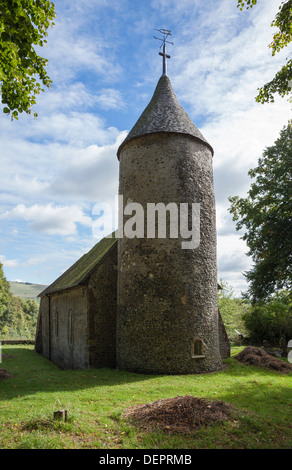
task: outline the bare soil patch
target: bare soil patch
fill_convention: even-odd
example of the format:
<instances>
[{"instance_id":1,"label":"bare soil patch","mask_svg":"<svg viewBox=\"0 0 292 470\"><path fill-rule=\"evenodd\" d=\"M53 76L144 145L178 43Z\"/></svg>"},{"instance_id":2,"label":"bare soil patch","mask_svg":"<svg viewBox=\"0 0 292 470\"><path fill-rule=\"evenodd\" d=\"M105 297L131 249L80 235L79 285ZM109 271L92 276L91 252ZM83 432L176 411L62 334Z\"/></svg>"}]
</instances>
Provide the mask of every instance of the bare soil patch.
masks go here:
<instances>
[{"instance_id":1,"label":"bare soil patch","mask_svg":"<svg viewBox=\"0 0 292 470\"><path fill-rule=\"evenodd\" d=\"M278 371L283 373L287 373L292 372L292 365L287 363L280 359L270 355L266 352L263 349L251 346L247 346L242 352L233 357L244 364L249 365L255 365Z\"/></svg>"},{"instance_id":2,"label":"bare soil patch","mask_svg":"<svg viewBox=\"0 0 292 470\"><path fill-rule=\"evenodd\" d=\"M230 420L234 411L234 407L221 401L209 401L188 395L171 398L158 400L154 402L129 408L124 412L123 417L128 419L145 430L151 431L155 429L162 429L171 433L191 433L203 426L207 426L216 422Z\"/></svg>"},{"instance_id":3,"label":"bare soil patch","mask_svg":"<svg viewBox=\"0 0 292 470\"><path fill-rule=\"evenodd\" d=\"M15 358L16 357L10 354L2 354L2 358L5 359L11 358Z\"/></svg>"},{"instance_id":4,"label":"bare soil patch","mask_svg":"<svg viewBox=\"0 0 292 470\"><path fill-rule=\"evenodd\" d=\"M0 369L0 381L4 380L10 377L10 376L9 372L5 369Z\"/></svg>"}]
</instances>

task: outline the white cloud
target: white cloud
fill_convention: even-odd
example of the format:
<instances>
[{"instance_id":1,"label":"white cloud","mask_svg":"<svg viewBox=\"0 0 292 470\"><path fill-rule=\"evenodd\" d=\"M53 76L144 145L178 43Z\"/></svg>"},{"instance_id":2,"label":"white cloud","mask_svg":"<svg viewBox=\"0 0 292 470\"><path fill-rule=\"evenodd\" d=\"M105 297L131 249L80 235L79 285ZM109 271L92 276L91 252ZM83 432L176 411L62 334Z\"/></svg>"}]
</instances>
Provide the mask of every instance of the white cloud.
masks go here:
<instances>
[{"instance_id":1,"label":"white cloud","mask_svg":"<svg viewBox=\"0 0 292 470\"><path fill-rule=\"evenodd\" d=\"M201 9L197 23L196 34L191 33L191 23L187 22L184 28L185 39L180 39L174 51L174 83L181 97L191 111L194 117L204 116L210 119L220 116L225 116L227 120L235 113L248 111L254 104L254 98L257 93L257 88L273 77L283 60L283 54L273 57L268 47L272 37L271 21L277 12L277 8L270 8L273 2L269 1L257 6L250 12L239 12L230 0L226 0L219 3L209 2L210 8L207 15L205 9Z\"/></svg>"},{"instance_id":2,"label":"white cloud","mask_svg":"<svg viewBox=\"0 0 292 470\"><path fill-rule=\"evenodd\" d=\"M125 107L125 105L121 92L116 89L109 88L105 89L102 89L98 95L96 97L96 102L100 104L101 107L106 110L111 109L121 109Z\"/></svg>"},{"instance_id":3,"label":"white cloud","mask_svg":"<svg viewBox=\"0 0 292 470\"><path fill-rule=\"evenodd\" d=\"M118 146L126 136L126 132L121 132L113 127L106 128L102 119L89 113L84 114L72 112L67 115L54 113L41 117L36 121L22 123L17 134L9 122L3 122L7 130L1 137L1 187L0 202L2 206L2 211L21 203L27 206L33 204L38 200L38 204L55 203L63 205L64 198L71 203L87 199L96 202L97 198L101 199L113 192L117 194L118 178L118 162L116 154Z\"/></svg>"},{"instance_id":4,"label":"white cloud","mask_svg":"<svg viewBox=\"0 0 292 470\"><path fill-rule=\"evenodd\" d=\"M73 10L73 16L64 15L58 19L49 37L48 44L49 45L46 56L49 60L49 74L54 82L67 82L72 80L77 77L80 73L90 72L96 75L106 77L108 81L115 81L121 74L121 66L112 58L113 54L109 45L97 30L93 41L92 31L88 31L83 27L83 23L89 20L86 16L86 6L81 9L79 17Z\"/></svg>"},{"instance_id":5,"label":"white cloud","mask_svg":"<svg viewBox=\"0 0 292 470\"><path fill-rule=\"evenodd\" d=\"M77 229L76 225L77 223L87 227L92 227L92 221L90 217L86 216L82 210L77 206L53 206L51 203L44 206L36 204L30 207L26 207L24 204L20 204L1 215L2 220L6 218L13 219L21 219L30 222L29 226L33 231L42 232L52 235L60 235L64 236L68 235L75 234Z\"/></svg>"},{"instance_id":6,"label":"white cloud","mask_svg":"<svg viewBox=\"0 0 292 470\"><path fill-rule=\"evenodd\" d=\"M126 136L126 132L122 132L118 137L114 144L106 145L100 147L96 145L92 145L81 151L70 160L60 173L57 179L53 181L51 186L50 191L60 197L73 197L77 199L85 199L96 202L101 201L107 202L109 198L112 198L118 191L118 184L119 164L117 158L117 150L119 145Z\"/></svg>"},{"instance_id":7,"label":"white cloud","mask_svg":"<svg viewBox=\"0 0 292 470\"><path fill-rule=\"evenodd\" d=\"M0 263L2 263L4 267L14 268L19 267L24 267L35 266L42 263L46 258L44 257L36 257L30 258L26 261L22 262L17 259L6 259L5 255L0 255ZM16 282L24 282L20 280Z\"/></svg>"},{"instance_id":8,"label":"white cloud","mask_svg":"<svg viewBox=\"0 0 292 470\"><path fill-rule=\"evenodd\" d=\"M35 256L37 257L32 257L27 260L25 264L25 266L36 266L43 263L43 262L47 260L47 256Z\"/></svg>"},{"instance_id":9,"label":"white cloud","mask_svg":"<svg viewBox=\"0 0 292 470\"><path fill-rule=\"evenodd\" d=\"M26 194L38 195L39 194L47 189L49 185L49 183L45 181L41 181L38 177L34 176L31 178L24 178L18 174L16 174L13 180L10 182L12 187L14 188L14 191L18 191L22 193L23 195Z\"/></svg>"},{"instance_id":10,"label":"white cloud","mask_svg":"<svg viewBox=\"0 0 292 470\"><path fill-rule=\"evenodd\" d=\"M243 273L251 268L251 259L246 254L248 250L244 241L240 239L237 235L230 234L223 236L218 235L217 240L218 262L217 260L218 270L218 278L228 282L234 288L236 295L240 295L242 291L246 290L247 286Z\"/></svg>"},{"instance_id":11,"label":"white cloud","mask_svg":"<svg viewBox=\"0 0 292 470\"><path fill-rule=\"evenodd\" d=\"M231 165L229 172L234 170L235 174L239 171L246 175L248 170L256 165L257 162L266 146L272 145L279 136L280 131L284 125L288 123L289 109L289 104L282 100L276 99L275 103L268 105L264 105L256 103L251 103L249 109L245 111L233 112L229 116L223 115L219 115L217 119L213 119L202 127L203 134L214 148L215 152L214 159L214 166L215 170L223 165Z\"/></svg>"},{"instance_id":12,"label":"white cloud","mask_svg":"<svg viewBox=\"0 0 292 470\"><path fill-rule=\"evenodd\" d=\"M44 110L46 114L56 111L58 109L63 111L66 110L75 110L86 109L94 105L96 101L94 95L89 92L84 84L80 82L70 83L65 86L61 83L58 83L41 95L38 100L38 108L41 108L39 120L42 115Z\"/></svg>"},{"instance_id":13,"label":"white cloud","mask_svg":"<svg viewBox=\"0 0 292 470\"><path fill-rule=\"evenodd\" d=\"M111 109L121 109L126 106L121 92L115 88L105 88L97 89L92 92L81 82L76 82L68 84L64 84L62 81L41 95L38 100L37 109L39 113L39 119L40 121L42 116L56 112L57 109L63 112L62 113L75 111L81 114L87 110L94 107L99 106L100 109L110 110Z\"/></svg>"},{"instance_id":14,"label":"white cloud","mask_svg":"<svg viewBox=\"0 0 292 470\"><path fill-rule=\"evenodd\" d=\"M67 113L57 112L53 114L43 115L35 124L32 128L26 127L23 137L42 139L58 142L65 144L69 143L80 146L92 143L93 137L95 135L95 141L104 143L111 139L113 133L118 134L118 130L114 130L113 128L105 129L104 121L99 116L89 113L85 113L72 111Z\"/></svg>"},{"instance_id":15,"label":"white cloud","mask_svg":"<svg viewBox=\"0 0 292 470\"><path fill-rule=\"evenodd\" d=\"M0 255L0 263L3 264L4 267L15 267L19 266L19 261L15 259L5 259L7 258L3 255Z\"/></svg>"}]
</instances>

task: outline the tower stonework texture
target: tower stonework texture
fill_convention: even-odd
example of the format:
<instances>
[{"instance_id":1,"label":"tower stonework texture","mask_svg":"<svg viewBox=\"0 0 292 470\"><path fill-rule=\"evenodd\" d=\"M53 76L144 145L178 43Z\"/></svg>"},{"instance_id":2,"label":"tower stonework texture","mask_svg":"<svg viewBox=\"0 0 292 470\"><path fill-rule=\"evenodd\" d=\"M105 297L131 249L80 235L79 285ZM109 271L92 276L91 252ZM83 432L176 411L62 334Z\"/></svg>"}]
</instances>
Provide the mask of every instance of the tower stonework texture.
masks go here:
<instances>
[{"instance_id":1,"label":"tower stonework texture","mask_svg":"<svg viewBox=\"0 0 292 470\"><path fill-rule=\"evenodd\" d=\"M133 202L141 205L144 210L144 236L131 238L124 236L118 240L118 281L116 339L116 354L117 368L142 373L156 373L175 374L200 373L219 370L222 366L219 348L217 289L216 235L215 205L212 162L213 150L178 102L168 76L163 75L159 81L151 101L118 150L120 169L119 195L123 197L123 227L131 217L124 213L125 206ZM190 220L192 204L200 204L199 220L191 221L200 225L199 245L195 248L183 249L182 242L186 241L179 230L178 237L171 237L168 229L165 238L158 237L152 238L147 237L147 212L149 203L177 206L179 210L181 204L188 204ZM166 222L170 225L169 211L166 210Z\"/></svg>"}]
</instances>

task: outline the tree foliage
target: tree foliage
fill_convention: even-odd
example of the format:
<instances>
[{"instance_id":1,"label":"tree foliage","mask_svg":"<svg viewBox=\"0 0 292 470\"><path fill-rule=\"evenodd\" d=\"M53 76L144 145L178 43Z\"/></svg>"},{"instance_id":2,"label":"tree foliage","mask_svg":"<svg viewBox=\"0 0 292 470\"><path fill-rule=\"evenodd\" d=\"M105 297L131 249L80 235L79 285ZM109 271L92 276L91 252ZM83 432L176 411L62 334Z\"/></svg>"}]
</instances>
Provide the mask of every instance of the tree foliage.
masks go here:
<instances>
[{"instance_id":1,"label":"tree foliage","mask_svg":"<svg viewBox=\"0 0 292 470\"><path fill-rule=\"evenodd\" d=\"M265 149L256 169L251 169L248 174L255 179L245 199L238 196L228 197L231 204L229 211L233 214L233 218L236 222L236 229L240 231L245 225L246 231L241 238L246 241L249 250L248 255L252 257L254 264L253 268L245 274L250 284L248 294L253 301L261 300L278 290L284 288L291 289L292 279L291 273L292 251L292 220L291 201L292 197L291 182L292 160L292 127L289 125L284 127L274 145Z\"/></svg>"},{"instance_id":2,"label":"tree foliage","mask_svg":"<svg viewBox=\"0 0 292 470\"><path fill-rule=\"evenodd\" d=\"M5 326L7 327L13 323L14 311L12 299L12 295L10 291L9 283L6 278L4 274L2 265L0 262L0 332Z\"/></svg>"},{"instance_id":3,"label":"tree foliage","mask_svg":"<svg viewBox=\"0 0 292 470\"><path fill-rule=\"evenodd\" d=\"M234 291L229 284L225 281L221 279L220 282L221 289L218 292L218 305L223 322L228 336L229 340L235 343L240 339L238 332L242 333L245 336L247 332L243 319L243 315L248 311L249 305L245 300L235 297Z\"/></svg>"},{"instance_id":4,"label":"tree foliage","mask_svg":"<svg viewBox=\"0 0 292 470\"><path fill-rule=\"evenodd\" d=\"M43 90L42 86L50 87L51 81L46 70L47 60L39 56L36 50L37 46L43 47L46 43L47 31L50 25L53 25L52 21L55 16L54 4L48 0L0 0L0 74L1 94L4 113L11 114L11 118L18 118L18 114L24 112L31 114L31 108L36 102L36 96Z\"/></svg>"},{"instance_id":5,"label":"tree foliage","mask_svg":"<svg viewBox=\"0 0 292 470\"><path fill-rule=\"evenodd\" d=\"M38 302L34 299L23 299L19 297L14 297L11 291L9 283L4 274L2 265L0 262L0 336L9 337L15 337L13 336L28 338L34 337L36 327L38 311L39 307Z\"/></svg>"},{"instance_id":6,"label":"tree foliage","mask_svg":"<svg viewBox=\"0 0 292 470\"><path fill-rule=\"evenodd\" d=\"M291 293L285 290L284 290L277 293L262 304L258 304L251 306L249 310L244 314L243 318L249 337L249 341L253 344L261 344L265 340L274 344L279 344L280 339L284 338L287 343L292 337L292 304Z\"/></svg>"},{"instance_id":7,"label":"tree foliage","mask_svg":"<svg viewBox=\"0 0 292 470\"><path fill-rule=\"evenodd\" d=\"M271 27L277 28L273 36L272 42L269 45L273 56L282 49L288 46L288 45L292 40L292 0L287 0L282 2L276 15L271 25ZM288 60L287 61L276 74L274 78L262 87L258 89L259 92L256 98L256 101L261 103L270 102L274 102L274 97L276 93L282 97L291 93L291 84L288 82L292 81L292 59ZM237 5L242 11L245 6L247 10L257 4L257 0L239 0Z\"/></svg>"},{"instance_id":8,"label":"tree foliage","mask_svg":"<svg viewBox=\"0 0 292 470\"><path fill-rule=\"evenodd\" d=\"M20 302L21 307L26 316L32 317L36 317L38 314L39 309L39 305L36 299L29 299L31 298L25 299L18 297Z\"/></svg>"}]
</instances>

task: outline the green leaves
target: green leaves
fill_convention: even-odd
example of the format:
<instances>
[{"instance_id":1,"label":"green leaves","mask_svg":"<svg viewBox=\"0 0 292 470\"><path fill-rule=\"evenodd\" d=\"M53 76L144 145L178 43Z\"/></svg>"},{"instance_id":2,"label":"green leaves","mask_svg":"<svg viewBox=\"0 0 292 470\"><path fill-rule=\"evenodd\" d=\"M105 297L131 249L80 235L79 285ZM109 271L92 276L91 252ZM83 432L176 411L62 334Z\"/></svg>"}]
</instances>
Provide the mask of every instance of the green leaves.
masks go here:
<instances>
[{"instance_id":1,"label":"green leaves","mask_svg":"<svg viewBox=\"0 0 292 470\"><path fill-rule=\"evenodd\" d=\"M251 185L247 198L240 198L236 196L228 198L231 205L229 210L233 215L233 219L236 223L236 229L239 230L245 227L247 232L241 238L246 241L249 250L248 255L252 257L254 264L253 268L245 274L250 284L249 295L254 300L262 299L279 289L292 287L292 276L291 272L292 258L292 213L291 209L292 197L291 183L292 175L292 129L290 124L281 131L280 136L273 146L267 148L260 159L256 168L249 171L249 177L256 179Z\"/></svg>"},{"instance_id":2,"label":"green leaves","mask_svg":"<svg viewBox=\"0 0 292 470\"><path fill-rule=\"evenodd\" d=\"M10 286L4 274L2 265L0 262L0 336L4 334L7 335L12 332L14 334L26 337L29 336L34 336L38 312L38 302L34 299L22 299L13 295L10 289Z\"/></svg>"},{"instance_id":3,"label":"green leaves","mask_svg":"<svg viewBox=\"0 0 292 470\"><path fill-rule=\"evenodd\" d=\"M242 11L244 7L245 5L246 7L246 9L252 8L257 2L257 0L238 0L238 4L237 7Z\"/></svg>"},{"instance_id":4,"label":"green leaves","mask_svg":"<svg viewBox=\"0 0 292 470\"><path fill-rule=\"evenodd\" d=\"M3 113L11 115L11 118L18 118L19 113L25 112L31 115L31 108L36 102L36 96L43 90L42 86L50 87L52 82L47 74L46 69L47 61L36 53L34 46L42 46L46 42L47 30L50 25L55 25L52 21L55 16L54 4L48 0L0 0L0 49L1 53L0 58L0 72L2 103L4 104ZM40 77L38 83L35 77Z\"/></svg>"},{"instance_id":5,"label":"green leaves","mask_svg":"<svg viewBox=\"0 0 292 470\"><path fill-rule=\"evenodd\" d=\"M282 290L262 303L251 306L243 316L244 322L246 327L249 332L249 338L252 344L262 343L263 339L273 343L279 343L280 338L284 338L288 342L292 336L292 312L291 295L288 291Z\"/></svg>"},{"instance_id":6,"label":"green leaves","mask_svg":"<svg viewBox=\"0 0 292 470\"><path fill-rule=\"evenodd\" d=\"M228 336L231 341L234 341L238 339L238 335L235 330L238 330L245 334L246 334L245 326L243 320L243 315L248 311L249 305L246 301L235 297L232 289L225 280L220 279L221 290L218 291L218 305Z\"/></svg>"},{"instance_id":7,"label":"green leaves","mask_svg":"<svg viewBox=\"0 0 292 470\"><path fill-rule=\"evenodd\" d=\"M250 170L249 175L257 180L251 186L248 198L230 197L231 206L230 211L233 215L238 230L245 226L247 231L243 237L250 249L249 254L254 262L254 267L245 275L250 283L249 294L253 300L261 299L270 294L275 290L285 287L291 288L292 280L291 270L292 244L291 238L292 226L291 199L292 137L291 124L284 128L274 146L265 150L257 168ZM277 73L273 79L258 90L256 101L260 103L274 102L274 98L276 94L282 97L291 95L292 67L292 59L288 60ZM292 0L282 2L271 26L278 28L273 36L273 40L269 45L274 55L289 44L292 40ZM258 3L246 0L238 0L238 7L242 10L245 5L247 9Z\"/></svg>"},{"instance_id":8,"label":"green leaves","mask_svg":"<svg viewBox=\"0 0 292 470\"><path fill-rule=\"evenodd\" d=\"M258 89L259 91L255 101L262 103L269 102L274 102L274 95L278 94L282 97L291 94L291 90L289 86L289 81L292 80L292 58L280 70L270 82L266 83L263 87Z\"/></svg>"},{"instance_id":9,"label":"green leaves","mask_svg":"<svg viewBox=\"0 0 292 470\"><path fill-rule=\"evenodd\" d=\"M14 313L12 302L12 295L10 291L10 287L8 282L5 276L3 270L1 262L0 264L0 333L5 326L9 326L13 323Z\"/></svg>"},{"instance_id":10,"label":"green leaves","mask_svg":"<svg viewBox=\"0 0 292 470\"><path fill-rule=\"evenodd\" d=\"M280 4L279 10L270 26L277 29L273 36L273 39L269 46L272 50L273 57L278 52L279 52L292 41L292 0L288 0ZM282 97L290 93L288 83L292 78L292 59L288 60L277 73L273 79L262 87L258 89L259 93L256 97L256 101L261 103L274 102L274 97L276 93ZM246 5L246 9L250 8L258 2L255 0L238 0L237 6L241 11Z\"/></svg>"},{"instance_id":11,"label":"green leaves","mask_svg":"<svg viewBox=\"0 0 292 470\"><path fill-rule=\"evenodd\" d=\"M279 7L279 11L271 25L273 27L277 27L278 31L273 35L273 42L269 45L272 49L272 54L275 55L275 53L280 51L281 49L285 47L291 42L292 38L292 1L290 0L285 2Z\"/></svg>"}]
</instances>

